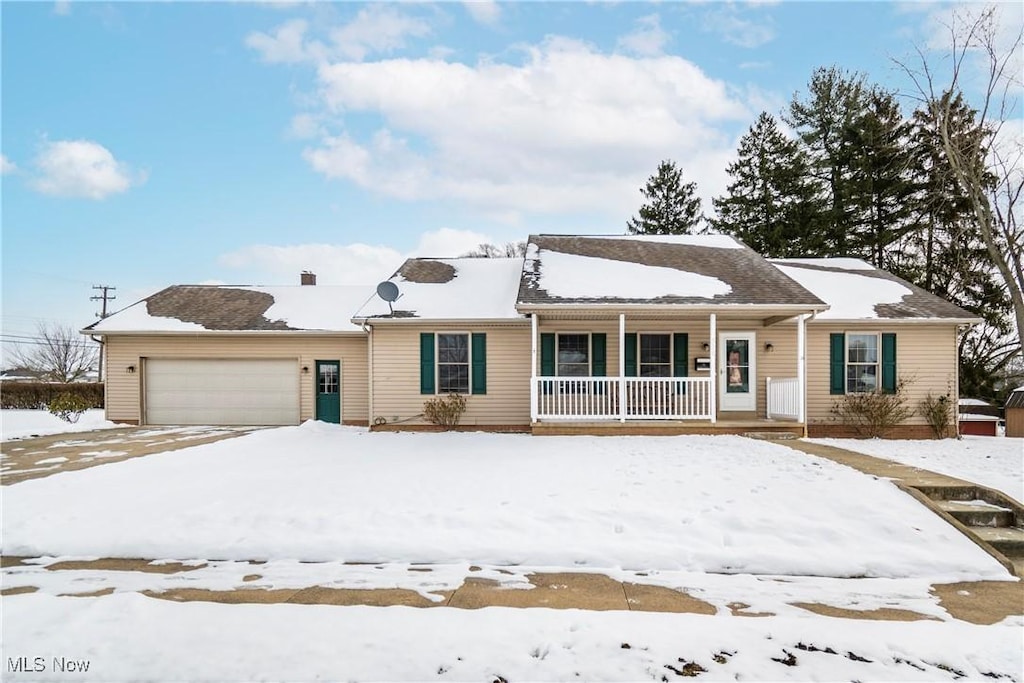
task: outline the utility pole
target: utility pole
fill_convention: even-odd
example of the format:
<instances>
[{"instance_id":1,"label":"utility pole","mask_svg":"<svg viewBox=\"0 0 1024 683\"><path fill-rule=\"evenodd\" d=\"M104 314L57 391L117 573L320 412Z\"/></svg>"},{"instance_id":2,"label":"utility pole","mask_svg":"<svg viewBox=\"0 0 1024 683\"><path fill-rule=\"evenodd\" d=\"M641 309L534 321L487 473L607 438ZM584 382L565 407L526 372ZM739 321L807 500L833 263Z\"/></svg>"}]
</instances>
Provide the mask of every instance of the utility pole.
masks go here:
<instances>
[{"instance_id":1,"label":"utility pole","mask_svg":"<svg viewBox=\"0 0 1024 683\"><path fill-rule=\"evenodd\" d=\"M93 285L92 289L101 291L103 293L90 297L90 300L102 302L101 312L96 315L102 320L108 316L108 301L116 300L116 296L110 294L111 291L115 291L116 287L105 285ZM100 341L100 346L98 360L98 378L102 383L104 380L103 366L104 362L104 345Z\"/></svg>"}]
</instances>

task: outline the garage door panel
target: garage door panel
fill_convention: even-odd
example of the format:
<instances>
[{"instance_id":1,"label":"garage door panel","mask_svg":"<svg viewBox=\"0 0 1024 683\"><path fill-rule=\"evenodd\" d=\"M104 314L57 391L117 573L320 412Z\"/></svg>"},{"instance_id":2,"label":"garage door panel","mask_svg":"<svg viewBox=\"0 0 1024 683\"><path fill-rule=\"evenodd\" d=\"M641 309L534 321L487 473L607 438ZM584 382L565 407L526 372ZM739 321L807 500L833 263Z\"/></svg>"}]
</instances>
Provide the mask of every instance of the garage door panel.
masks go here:
<instances>
[{"instance_id":1,"label":"garage door panel","mask_svg":"<svg viewBox=\"0 0 1024 683\"><path fill-rule=\"evenodd\" d=\"M299 423L299 375L296 359L148 359L145 364L146 422L152 424L284 425Z\"/></svg>"}]
</instances>

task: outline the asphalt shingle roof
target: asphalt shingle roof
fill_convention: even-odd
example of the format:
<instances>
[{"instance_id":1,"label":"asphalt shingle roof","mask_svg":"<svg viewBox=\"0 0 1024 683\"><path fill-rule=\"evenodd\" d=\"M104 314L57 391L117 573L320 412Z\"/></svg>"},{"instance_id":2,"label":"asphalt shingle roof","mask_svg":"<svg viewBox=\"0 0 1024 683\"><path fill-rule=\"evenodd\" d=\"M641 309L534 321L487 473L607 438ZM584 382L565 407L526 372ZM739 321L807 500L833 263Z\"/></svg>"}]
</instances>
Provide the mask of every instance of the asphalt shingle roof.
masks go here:
<instances>
[{"instance_id":1,"label":"asphalt shingle roof","mask_svg":"<svg viewBox=\"0 0 1024 683\"><path fill-rule=\"evenodd\" d=\"M782 273L754 251L739 242L723 248L724 236L714 235L703 241L698 235L686 243L660 239L655 236L644 238L636 236L579 236L533 235L529 237L528 250L518 297L519 304L674 304L769 305L823 307L823 302L806 289ZM709 298L697 296L660 296L654 299L607 296L584 296L564 297L555 295L544 288L545 255L552 252L612 261L667 268L717 279L730 287L728 293ZM601 278L600 269L594 269L593 278Z\"/></svg>"}]
</instances>

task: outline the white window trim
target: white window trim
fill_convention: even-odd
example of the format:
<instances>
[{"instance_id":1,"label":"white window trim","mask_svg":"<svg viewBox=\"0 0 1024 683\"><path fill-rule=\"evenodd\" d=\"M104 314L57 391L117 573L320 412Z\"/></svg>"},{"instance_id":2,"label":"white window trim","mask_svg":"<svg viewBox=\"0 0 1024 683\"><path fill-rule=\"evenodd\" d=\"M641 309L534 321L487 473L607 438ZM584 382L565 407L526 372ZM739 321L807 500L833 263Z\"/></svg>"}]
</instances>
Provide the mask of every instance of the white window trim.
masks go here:
<instances>
[{"instance_id":1,"label":"white window trim","mask_svg":"<svg viewBox=\"0 0 1024 683\"><path fill-rule=\"evenodd\" d=\"M467 337L467 355L468 381L467 391L463 395L472 395L473 382L472 367L472 332L459 330L434 332L435 338L435 360L434 364L435 382L435 395L444 395L460 392L441 391L440 382L440 367L442 364L440 360L440 347L439 336L444 335L463 335ZM462 365L462 363L444 363L444 365Z\"/></svg>"},{"instance_id":2,"label":"white window trim","mask_svg":"<svg viewBox=\"0 0 1024 683\"><path fill-rule=\"evenodd\" d=\"M587 364L588 368L586 377L593 377L593 373L592 364L593 360L592 345L592 332L580 332L567 331L563 332L556 332L554 355L555 369L555 377L563 377L559 371L560 364L559 359L559 338L564 335L569 336L586 336L587 340ZM574 377L579 378L579 376L567 375L570 378Z\"/></svg>"},{"instance_id":3,"label":"white window trim","mask_svg":"<svg viewBox=\"0 0 1024 683\"><path fill-rule=\"evenodd\" d=\"M641 336L657 335L668 336L669 340L669 359L668 363L669 373L666 377L674 377L675 362L675 351L674 346L676 333L672 332L658 331L645 331L641 332L637 331L637 338L636 359L637 363L637 378L643 378L642 370L643 364L641 360ZM655 364L649 363L646 365L664 365L662 364Z\"/></svg>"},{"instance_id":4,"label":"white window trim","mask_svg":"<svg viewBox=\"0 0 1024 683\"><path fill-rule=\"evenodd\" d=\"M853 394L872 393L867 391L850 391L849 384L849 369L851 365L856 366L869 366L873 365L876 369L876 385L873 391L880 391L882 382L882 333L874 331L846 331L844 334L844 356L843 360L844 374L843 378L844 390L844 395ZM849 361L850 349L850 336L859 336L863 337L872 336L876 337L876 359L875 363L852 363Z\"/></svg>"}]
</instances>

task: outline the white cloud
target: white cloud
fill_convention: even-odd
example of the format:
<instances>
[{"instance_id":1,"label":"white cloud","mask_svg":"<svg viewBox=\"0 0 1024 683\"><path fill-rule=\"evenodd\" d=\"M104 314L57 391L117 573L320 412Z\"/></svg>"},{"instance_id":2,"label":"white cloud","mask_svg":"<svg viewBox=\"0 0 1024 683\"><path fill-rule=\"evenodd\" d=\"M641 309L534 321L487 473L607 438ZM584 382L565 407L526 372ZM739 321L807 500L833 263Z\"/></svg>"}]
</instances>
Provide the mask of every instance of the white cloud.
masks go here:
<instances>
[{"instance_id":1,"label":"white cloud","mask_svg":"<svg viewBox=\"0 0 1024 683\"><path fill-rule=\"evenodd\" d=\"M619 38L617 45L619 50L632 54L644 57L656 56L662 54L664 47L670 39L670 35L660 27L660 17L656 14L641 17L636 20L636 28L631 32Z\"/></svg>"},{"instance_id":2,"label":"white cloud","mask_svg":"<svg viewBox=\"0 0 1024 683\"><path fill-rule=\"evenodd\" d=\"M294 19L286 22L277 27L272 34L254 32L248 35L245 41L247 46L259 52L264 61L270 63L293 63L302 62L312 58L317 51L305 44L305 35L309 25L304 19Z\"/></svg>"},{"instance_id":3,"label":"white cloud","mask_svg":"<svg viewBox=\"0 0 1024 683\"><path fill-rule=\"evenodd\" d=\"M552 36L539 45L522 47L526 58L516 65L484 60L473 66L427 59L325 64L319 67L320 96L325 109L343 128L346 114L376 114L382 122L371 134L353 130L322 138L303 153L313 168L328 177L346 180L383 195L406 199L459 199L493 212L596 210L633 213L640 199L636 189L663 158L675 158L709 196L725 187L708 174L733 147L733 136L722 131L731 122L746 122L753 116L748 106L722 82L709 78L695 64L676 56L640 58L603 54L585 43Z\"/></svg>"},{"instance_id":4,"label":"white cloud","mask_svg":"<svg viewBox=\"0 0 1024 683\"><path fill-rule=\"evenodd\" d=\"M308 113L300 113L293 117L288 129L288 135L293 138L298 139L312 139L324 133L320 120L320 116Z\"/></svg>"},{"instance_id":5,"label":"white cloud","mask_svg":"<svg viewBox=\"0 0 1024 683\"><path fill-rule=\"evenodd\" d=\"M57 196L102 199L110 195L123 192L131 187L145 181L145 174L134 174L126 164L115 159L112 153L99 143L86 140L65 140L45 143L35 161L39 174L30 184L39 192Z\"/></svg>"},{"instance_id":6,"label":"white cloud","mask_svg":"<svg viewBox=\"0 0 1024 683\"><path fill-rule=\"evenodd\" d=\"M5 155L0 154L0 175L4 175L18 171L16 164L8 159Z\"/></svg>"},{"instance_id":7,"label":"white cloud","mask_svg":"<svg viewBox=\"0 0 1024 683\"><path fill-rule=\"evenodd\" d=\"M68 16L71 12L71 4L70 0L56 0L52 10L53 14L60 16Z\"/></svg>"},{"instance_id":8,"label":"white cloud","mask_svg":"<svg viewBox=\"0 0 1024 683\"><path fill-rule=\"evenodd\" d=\"M497 2L493 0L464 0L463 5L472 18L479 23L493 26L499 22L501 15L501 9Z\"/></svg>"},{"instance_id":9,"label":"white cloud","mask_svg":"<svg viewBox=\"0 0 1024 683\"><path fill-rule=\"evenodd\" d=\"M754 48L772 41L775 37L775 29L769 17L761 17L761 22L741 16L739 9L734 4L724 4L709 11L704 15L703 30L718 34L726 42L745 48Z\"/></svg>"},{"instance_id":10,"label":"white cloud","mask_svg":"<svg viewBox=\"0 0 1024 683\"><path fill-rule=\"evenodd\" d=\"M350 22L328 29L326 40L306 38L311 30L309 23L302 19L292 19L276 27L271 33L253 32L246 37L246 45L259 53L264 61L270 63L297 63L302 62L321 63L331 59L347 59L359 61L375 53L390 53L405 47L409 38L422 37L430 34L430 26L421 19L399 11L390 5L373 4L360 9Z\"/></svg>"},{"instance_id":11,"label":"white cloud","mask_svg":"<svg viewBox=\"0 0 1024 683\"><path fill-rule=\"evenodd\" d=\"M361 243L343 244L306 244L282 246L268 245L251 245L223 255L218 259L221 266L236 270L242 270L256 278L255 282L264 284L297 283L300 272L310 270L317 274L319 283L327 285L372 284L390 277L406 258L417 256L450 257L460 255L475 248L480 244L494 241L490 236L472 231L444 228L422 234L416 247L407 254L388 246Z\"/></svg>"}]
</instances>

